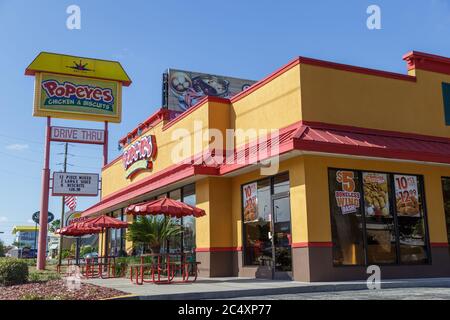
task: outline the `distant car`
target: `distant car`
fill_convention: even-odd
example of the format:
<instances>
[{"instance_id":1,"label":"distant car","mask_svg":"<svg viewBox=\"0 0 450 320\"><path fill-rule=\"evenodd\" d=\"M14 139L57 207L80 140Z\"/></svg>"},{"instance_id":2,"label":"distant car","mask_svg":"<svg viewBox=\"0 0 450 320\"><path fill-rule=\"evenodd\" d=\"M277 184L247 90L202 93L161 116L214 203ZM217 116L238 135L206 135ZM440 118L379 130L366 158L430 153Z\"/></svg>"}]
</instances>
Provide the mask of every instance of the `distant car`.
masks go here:
<instances>
[{"instance_id":1,"label":"distant car","mask_svg":"<svg viewBox=\"0 0 450 320\"><path fill-rule=\"evenodd\" d=\"M93 259L93 260L95 263L98 262L98 258L99 256L97 252L90 252L92 253L88 253L83 256L84 259Z\"/></svg>"}]
</instances>

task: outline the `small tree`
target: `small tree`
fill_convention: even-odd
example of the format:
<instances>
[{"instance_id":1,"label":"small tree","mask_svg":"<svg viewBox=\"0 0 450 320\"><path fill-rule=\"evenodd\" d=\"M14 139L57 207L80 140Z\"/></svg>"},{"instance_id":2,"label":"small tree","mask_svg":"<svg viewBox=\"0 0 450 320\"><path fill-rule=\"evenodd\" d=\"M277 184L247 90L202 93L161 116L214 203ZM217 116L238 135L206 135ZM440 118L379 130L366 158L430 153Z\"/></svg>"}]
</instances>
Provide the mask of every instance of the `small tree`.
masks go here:
<instances>
[{"instance_id":1,"label":"small tree","mask_svg":"<svg viewBox=\"0 0 450 320\"><path fill-rule=\"evenodd\" d=\"M155 216L146 217L144 216L139 216L135 222L128 227L127 240L132 241L134 247L143 246L145 252L159 253L162 245L169 239L182 233L182 227L167 217Z\"/></svg>"},{"instance_id":2,"label":"small tree","mask_svg":"<svg viewBox=\"0 0 450 320\"><path fill-rule=\"evenodd\" d=\"M4 257L5 255L5 249L4 244L2 240L0 240L0 257Z\"/></svg>"},{"instance_id":3,"label":"small tree","mask_svg":"<svg viewBox=\"0 0 450 320\"><path fill-rule=\"evenodd\" d=\"M52 221L50 225L49 226L48 230L53 233L55 233L57 229L59 229L61 226L61 222L58 218L57 220Z\"/></svg>"}]
</instances>

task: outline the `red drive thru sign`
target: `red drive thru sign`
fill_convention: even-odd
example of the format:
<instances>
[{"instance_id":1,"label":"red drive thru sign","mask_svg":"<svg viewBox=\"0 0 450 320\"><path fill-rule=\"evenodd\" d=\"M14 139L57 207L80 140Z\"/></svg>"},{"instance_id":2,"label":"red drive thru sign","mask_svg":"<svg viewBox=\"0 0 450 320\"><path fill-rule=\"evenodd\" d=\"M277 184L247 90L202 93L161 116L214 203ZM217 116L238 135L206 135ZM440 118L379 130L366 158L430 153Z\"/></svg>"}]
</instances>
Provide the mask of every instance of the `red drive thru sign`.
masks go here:
<instances>
[{"instance_id":1,"label":"red drive thru sign","mask_svg":"<svg viewBox=\"0 0 450 320\"><path fill-rule=\"evenodd\" d=\"M51 126L51 134L50 138L52 141L69 142L81 143L90 144L105 144L105 130L93 129L72 128L66 127L61 127Z\"/></svg>"}]
</instances>

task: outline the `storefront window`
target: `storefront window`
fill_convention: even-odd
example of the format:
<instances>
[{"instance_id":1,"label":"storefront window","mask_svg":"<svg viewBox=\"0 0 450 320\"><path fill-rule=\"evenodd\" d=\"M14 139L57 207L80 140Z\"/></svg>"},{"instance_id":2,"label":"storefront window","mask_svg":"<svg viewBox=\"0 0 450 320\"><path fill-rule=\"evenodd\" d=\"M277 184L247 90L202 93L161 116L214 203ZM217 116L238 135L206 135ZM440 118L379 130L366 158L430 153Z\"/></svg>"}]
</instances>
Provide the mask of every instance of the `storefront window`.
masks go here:
<instances>
[{"instance_id":1,"label":"storefront window","mask_svg":"<svg viewBox=\"0 0 450 320\"><path fill-rule=\"evenodd\" d=\"M270 179L266 179L243 186L244 218L245 250L245 265L265 265L272 258L272 245L269 236L269 232L271 232L271 186Z\"/></svg>"},{"instance_id":2,"label":"storefront window","mask_svg":"<svg viewBox=\"0 0 450 320\"><path fill-rule=\"evenodd\" d=\"M275 271L288 271L292 270L291 256L291 225L289 191L289 176L287 172L276 176L249 183L242 186L243 215L244 249L244 265L275 266Z\"/></svg>"},{"instance_id":3,"label":"storefront window","mask_svg":"<svg viewBox=\"0 0 450 320\"><path fill-rule=\"evenodd\" d=\"M390 195L391 193L389 185L390 180L388 174L378 173L362 172L363 183L365 216L366 226L367 248L368 263L373 264L395 263L397 260L395 226L394 216L390 209Z\"/></svg>"},{"instance_id":4,"label":"storefront window","mask_svg":"<svg viewBox=\"0 0 450 320\"><path fill-rule=\"evenodd\" d=\"M125 229L108 229L109 241L108 243L109 255L114 256L121 256L125 254ZM122 221L126 221L126 216L122 212L122 210L117 210L112 213L111 216L117 219Z\"/></svg>"},{"instance_id":5,"label":"storefront window","mask_svg":"<svg viewBox=\"0 0 450 320\"><path fill-rule=\"evenodd\" d=\"M354 171L344 170L330 170L329 175L330 200L331 210L331 221L333 241L333 261L335 265L357 265L364 264L364 242L362 226L363 224L363 219L361 207L361 187L358 173Z\"/></svg>"},{"instance_id":6,"label":"storefront window","mask_svg":"<svg viewBox=\"0 0 450 320\"><path fill-rule=\"evenodd\" d=\"M162 245L161 252L179 253L181 252L190 253L194 253L195 249L195 217L190 216L179 218L169 218L176 224L183 226L183 233L179 235L171 237L166 243ZM171 199L181 201L193 206L196 206L195 188L195 184L191 184L181 188L157 196L157 199L165 198L167 197ZM157 216L163 219L168 218L163 216Z\"/></svg>"},{"instance_id":7,"label":"storefront window","mask_svg":"<svg viewBox=\"0 0 450 320\"><path fill-rule=\"evenodd\" d=\"M195 240L195 218L191 216L187 216L182 218L183 230L183 251L186 253L194 253L196 245ZM191 184L183 188L183 202L187 204L192 206L196 206L195 184Z\"/></svg>"},{"instance_id":8,"label":"storefront window","mask_svg":"<svg viewBox=\"0 0 450 320\"><path fill-rule=\"evenodd\" d=\"M429 262L427 246L425 214L423 204L423 190L422 177L418 176L381 173L375 172L363 172L348 170L330 169L329 174L331 214L333 241L333 259L335 265L354 265L363 264L365 260L369 264L390 264L401 263L405 264L424 263ZM363 198L359 198L360 183L362 179ZM363 212L357 208L359 205L356 199L361 199Z\"/></svg>"},{"instance_id":9,"label":"storefront window","mask_svg":"<svg viewBox=\"0 0 450 320\"><path fill-rule=\"evenodd\" d=\"M427 255L425 233L425 226L423 204L423 198L421 190L422 186L422 182L417 176L407 175L394 175L396 206L395 206L398 219L399 236L400 244L400 259L402 263L427 263Z\"/></svg>"}]
</instances>

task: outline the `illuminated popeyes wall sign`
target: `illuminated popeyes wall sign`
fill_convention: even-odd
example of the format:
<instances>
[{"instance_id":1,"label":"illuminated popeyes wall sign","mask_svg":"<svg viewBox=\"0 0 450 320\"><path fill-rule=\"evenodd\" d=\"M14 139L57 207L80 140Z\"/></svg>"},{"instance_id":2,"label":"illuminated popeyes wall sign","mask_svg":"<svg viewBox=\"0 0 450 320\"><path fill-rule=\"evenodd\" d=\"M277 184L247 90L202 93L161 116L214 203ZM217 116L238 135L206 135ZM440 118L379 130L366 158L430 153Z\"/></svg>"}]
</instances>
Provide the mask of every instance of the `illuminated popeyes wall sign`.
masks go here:
<instances>
[{"instance_id":1,"label":"illuminated popeyes wall sign","mask_svg":"<svg viewBox=\"0 0 450 320\"><path fill-rule=\"evenodd\" d=\"M38 56L26 70L26 75L35 75L35 93L33 115L40 117L52 117L79 120L121 122L121 99L122 85L127 86L132 82L118 62L63 55L43 52Z\"/></svg>"},{"instance_id":2,"label":"illuminated popeyes wall sign","mask_svg":"<svg viewBox=\"0 0 450 320\"><path fill-rule=\"evenodd\" d=\"M126 174L126 178L130 179L134 176L139 172L145 170L152 170L153 166L153 161L155 160L157 153L157 148L156 139L154 135L148 135L146 136L140 137L137 141L131 144L124 149L122 159L124 167Z\"/></svg>"}]
</instances>

